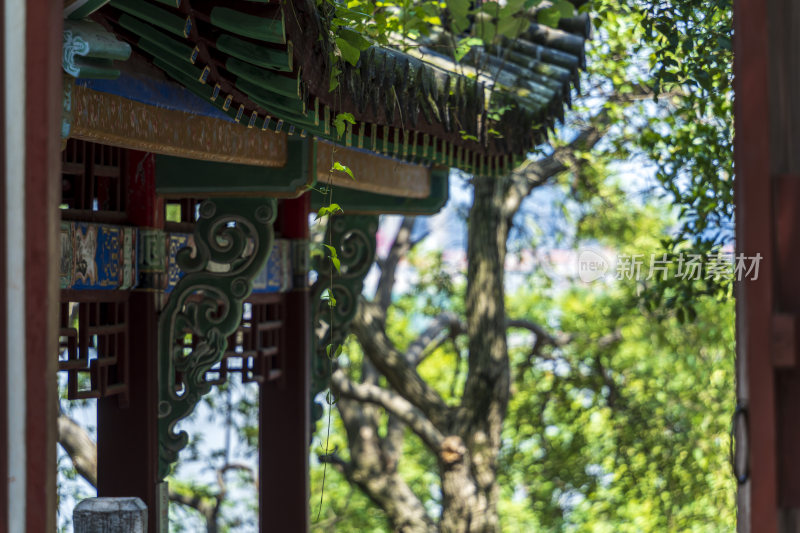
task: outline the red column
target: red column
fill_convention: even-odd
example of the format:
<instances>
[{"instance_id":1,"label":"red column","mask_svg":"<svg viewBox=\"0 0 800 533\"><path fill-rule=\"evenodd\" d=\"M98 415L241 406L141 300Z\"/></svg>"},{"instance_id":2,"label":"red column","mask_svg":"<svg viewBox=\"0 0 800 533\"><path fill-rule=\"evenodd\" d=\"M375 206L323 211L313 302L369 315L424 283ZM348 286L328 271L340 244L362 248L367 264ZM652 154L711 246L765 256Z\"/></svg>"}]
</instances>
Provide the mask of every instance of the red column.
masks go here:
<instances>
[{"instance_id":1,"label":"red column","mask_svg":"<svg viewBox=\"0 0 800 533\"><path fill-rule=\"evenodd\" d=\"M772 331L771 358L774 369L774 386L777 487L777 504L781 511L796 514L800 504L800 455L796 452L800 438L800 424L796 423L800 415L800 370L797 359L797 332L800 320L800 279L797 275L797 266L800 262L800 177L791 175L775 175L771 180L773 195L773 240L774 246L771 272L774 285ZM751 398L759 391L751 389Z\"/></svg>"},{"instance_id":2,"label":"red column","mask_svg":"<svg viewBox=\"0 0 800 533\"><path fill-rule=\"evenodd\" d=\"M8 509L12 513L25 512L25 528L28 533L50 532L56 529L56 417L57 397L56 374L59 288L57 271L60 186L60 127L62 104L62 75L61 64L63 3L59 0L28 0L26 4L25 69L26 100L24 109L5 110L25 122L25 301L26 429L26 504L25 509Z\"/></svg>"},{"instance_id":3,"label":"red column","mask_svg":"<svg viewBox=\"0 0 800 533\"><path fill-rule=\"evenodd\" d=\"M98 497L140 497L148 507L148 532L159 533L157 511L158 493L157 467L158 461L157 408L158 397L157 382L157 327L159 295L155 293L134 291L129 298L129 400L127 408L120 407L116 396L98 400Z\"/></svg>"},{"instance_id":4,"label":"red column","mask_svg":"<svg viewBox=\"0 0 800 533\"><path fill-rule=\"evenodd\" d=\"M308 288L304 276L295 282L295 289L285 294L285 342L282 348L284 365L282 379L262 384L260 395L260 531L274 533L306 533L309 529L309 470L310 418L310 317ZM278 229L283 238L308 240L309 194L296 199L282 201L279 212Z\"/></svg>"},{"instance_id":5,"label":"red column","mask_svg":"<svg viewBox=\"0 0 800 533\"><path fill-rule=\"evenodd\" d=\"M739 532L774 533L778 531L778 508L777 495L774 368L771 356L771 336L773 305L772 210L772 190L770 173L768 66L770 60L768 42L767 3L760 0L736 0L734 5L735 139L737 252L748 256L763 255L758 281L744 281L737 285L737 306L738 394L740 403L747 408L749 450L745 450L749 460L749 481L739 488Z\"/></svg>"},{"instance_id":6,"label":"red column","mask_svg":"<svg viewBox=\"0 0 800 533\"><path fill-rule=\"evenodd\" d=\"M98 497L140 497L148 507L148 532L159 533L157 465L158 461L158 415L157 360L158 312L160 308L161 292L153 289L133 290L129 297L128 326L129 382L129 400L127 406L121 407L116 396L98 399ZM141 228L164 229L163 201L156 198L154 158L152 154L130 150L126 152L127 192L128 219L131 223ZM159 275L146 275L144 281L158 281Z\"/></svg>"}]
</instances>

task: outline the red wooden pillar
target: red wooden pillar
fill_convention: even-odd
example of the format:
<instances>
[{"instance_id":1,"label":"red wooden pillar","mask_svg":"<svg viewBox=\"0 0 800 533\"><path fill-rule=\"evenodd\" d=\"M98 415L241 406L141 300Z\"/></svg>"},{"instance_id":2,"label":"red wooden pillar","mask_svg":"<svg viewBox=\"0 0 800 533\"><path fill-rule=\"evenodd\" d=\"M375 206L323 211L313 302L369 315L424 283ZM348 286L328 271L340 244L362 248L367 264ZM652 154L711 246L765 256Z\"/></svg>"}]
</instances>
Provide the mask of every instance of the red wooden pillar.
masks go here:
<instances>
[{"instance_id":1,"label":"red wooden pillar","mask_svg":"<svg viewBox=\"0 0 800 533\"><path fill-rule=\"evenodd\" d=\"M260 531L272 533L306 533L309 529L309 466L310 422L310 323L309 297L306 274L295 280L294 289L285 295L285 340L282 348L284 365L281 380L261 384L259 437L260 441ZM309 194L296 199L283 201L279 212L278 229L284 239L308 240Z\"/></svg>"},{"instance_id":2,"label":"red wooden pillar","mask_svg":"<svg viewBox=\"0 0 800 533\"><path fill-rule=\"evenodd\" d=\"M157 477L158 451L157 428L157 324L159 295L151 292L135 291L130 295L128 316L129 338L129 406L120 408L117 396L98 399L98 497L140 497L148 507L148 531L158 533L158 482Z\"/></svg>"},{"instance_id":3,"label":"red wooden pillar","mask_svg":"<svg viewBox=\"0 0 800 533\"><path fill-rule=\"evenodd\" d=\"M15 209L21 209L23 216L10 222L23 229L24 246L9 253L24 257L24 272L14 281L15 291L24 286L24 310L17 308L15 321L24 333L24 348L7 346L7 358L15 360L15 372L8 376L9 380L21 379L22 393L8 407L15 417L24 412L24 419L9 434L9 438L24 439L24 449L7 466L21 476L8 476L9 490L15 493L8 511L11 529L33 533L54 531L56 522L56 460L56 368L58 313L58 281L57 272L60 183L60 123L62 103L62 81L61 60L63 3L59 0L29 0L25 3L6 0L4 5L7 24L22 11L24 16L14 33L24 26L24 41L14 43L15 53L25 57L21 70L14 70L14 65L6 65L6 83L12 78L14 86L24 81L24 106L5 109L6 114L13 113L20 128L6 131L6 135L24 136L22 167L5 177L22 188L24 199ZM8 42L6 52L12 51Z\"/></svg>"},{"instance_id":4,"label":"red wooden pillar","mask_svg":"<svg viewBox=\"0 0 800 533\"><path fill-rule=\"evenodd\" d=\"M140 497L148 507L148 532L159 533L159 488L157 476L158 454L158 424L157 351L158 313L161 302L163 274L143 272L140 264L140 287L143 283L146 287L132 291L129 297L128 325L129 383L129 400L127 406L121 407L116 396L98 399L98 497ZM128 216L131 223L143 229L163 230L163 201L157 199L155 193L154 155L128 150L126 167L128 174Z\"/></svg>"},{"instance_id":5,"label":"red wooden pillar","mask_svg":"<svg viewBox=\"0 0 800 533\"><path fill-rule=\"evenodd\" d=\"M750 445L740 451L747 456L749 479L740 486L738 502L738 530L742 532L777 533L777 499L774 378L771 356L772 276L771 244L772 240L772 193L770 183L769 138L767 4L760 0L736 0L734 6L735 50L735 139L737 252L751 257L760 252L764 258L758 281L744 281L737 285L737 342L738 362L737 377L739 403L747 412L748 427L743 430ZM745 440L740 438L736 445L742 447Z\"/></svg>"}]
</instances>

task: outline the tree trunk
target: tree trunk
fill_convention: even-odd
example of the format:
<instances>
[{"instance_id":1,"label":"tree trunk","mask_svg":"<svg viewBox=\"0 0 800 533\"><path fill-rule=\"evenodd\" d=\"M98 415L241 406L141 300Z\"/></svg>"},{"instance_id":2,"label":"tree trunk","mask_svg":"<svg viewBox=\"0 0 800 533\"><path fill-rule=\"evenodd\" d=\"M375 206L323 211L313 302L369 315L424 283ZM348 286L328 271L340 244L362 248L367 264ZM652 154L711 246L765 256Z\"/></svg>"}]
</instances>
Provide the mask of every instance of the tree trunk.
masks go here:
<instances>
[{"instance_id":1,"label":"tree trunk","mask_svg":"<svg viewBox=\"0 0 800 533\"><path fill-rule=\"evenodd\" d=\"M451 437L447 438L441 454L443 506L440 527L441 533L499 533L499 521L497 509L498 491L496 480L497 457L501 443L501 434L509 397L510 373L505 330L504 281L505 238L507 231L503 208L503 185L500 179L475 177L474 182L474 200L469 219L466 309L469 355L468 374L461 405L458 409Z\"/></svg>"},{"instance_id":2,"label":"tree trunk","mask_svg":"<svg viewBox=\"0 0 800 533\"><path fill-rule=\"evenodd\" d=\"M351 458L350 463L335 461L349 482L355 484L377 505L383 509L394 531L401 533L432 533L436 528L428 516L422 503L397 471L397 449L401 443L391 441L393 434L381 438L378 431L379 410L374 406L342 398L338 402L338 408L347 434ZM364 380L367 384L378 377L369 363L365 363L365 374L370 374ZM402 439L402 433L393 436Z\"/></svg>"}]
</instances>

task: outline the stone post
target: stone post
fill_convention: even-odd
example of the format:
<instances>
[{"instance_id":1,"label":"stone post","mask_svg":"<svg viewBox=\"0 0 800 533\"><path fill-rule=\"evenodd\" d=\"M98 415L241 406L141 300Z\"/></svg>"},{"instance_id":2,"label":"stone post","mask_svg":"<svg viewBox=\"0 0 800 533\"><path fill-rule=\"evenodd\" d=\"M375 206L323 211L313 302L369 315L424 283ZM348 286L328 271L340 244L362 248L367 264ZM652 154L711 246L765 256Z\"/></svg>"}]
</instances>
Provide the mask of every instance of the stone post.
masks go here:
<instances>
[{"instance_id":1,"label":"stone post","mask_svg":"<svg viewBox=\"0 0 800 533\"><path fill-rule=\"evenodd\" d=\"M74 533L147 533L147 507L141 499L134 497L107 497L105 498L89 498L78 503L73 512Z\"/></svg>"}]
</instances>

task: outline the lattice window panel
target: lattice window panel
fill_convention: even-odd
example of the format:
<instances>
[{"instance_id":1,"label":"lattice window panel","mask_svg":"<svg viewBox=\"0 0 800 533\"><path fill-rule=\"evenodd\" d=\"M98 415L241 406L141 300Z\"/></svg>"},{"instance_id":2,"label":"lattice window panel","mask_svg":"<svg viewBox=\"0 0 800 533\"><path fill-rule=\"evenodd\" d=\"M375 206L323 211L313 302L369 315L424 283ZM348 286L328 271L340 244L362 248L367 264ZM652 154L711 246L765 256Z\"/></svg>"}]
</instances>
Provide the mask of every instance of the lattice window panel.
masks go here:
<instances>
[{"instance_id":1,"label":"lattice window panel","mask_svg":"<svg viewBox=\"0 0 800 533\"><path fill-rule=\"evenodd\" d=\"M252 382L262 383L279 379L282 374L284 350L284 306L282 294L266 294L255 296L245 303L242 323L238 330L228 338L228 348L221 361L206 374L206 379L210 384L219 385L225 383L229 375L240 374L243 383Z\"/></svg>"},{"instance_id":2,"label":"lattice window panel","mask_svg":"<svg viewBox=\"0 0 800 533\"><path fill-rule=\"evenodd\" d=\"M126 208L127 178L125 169L126 165L126 151L120 148L73 139L69 139L62 153L62 209L71 210L69 218L122 223L127 219Z\"/></svg>"},{"instance_id":3,"label":"lattice window panel","mask_svg":"<svg viewBox=\"0 0 800 533\"><path fill-rule=\"evenodd\" d=\"M67 373L67 391L69 400L109 397L117 395L122 406L127 406L129 389L128 374L128 304L126 300L109 302L86 302L64 301L60 305L59 354L58 370Z\"/></svg>"}]
</instances>

